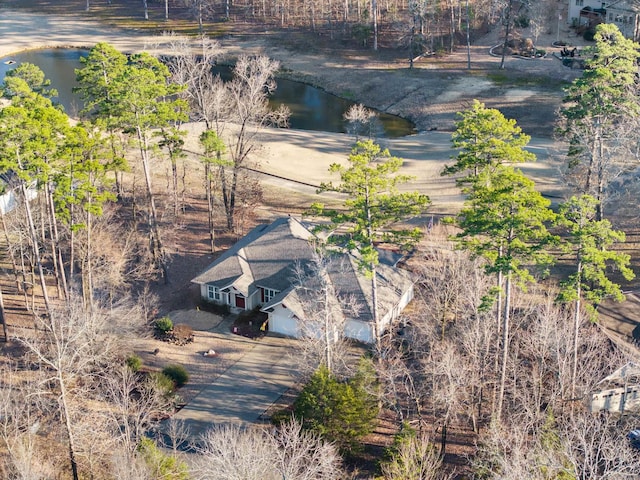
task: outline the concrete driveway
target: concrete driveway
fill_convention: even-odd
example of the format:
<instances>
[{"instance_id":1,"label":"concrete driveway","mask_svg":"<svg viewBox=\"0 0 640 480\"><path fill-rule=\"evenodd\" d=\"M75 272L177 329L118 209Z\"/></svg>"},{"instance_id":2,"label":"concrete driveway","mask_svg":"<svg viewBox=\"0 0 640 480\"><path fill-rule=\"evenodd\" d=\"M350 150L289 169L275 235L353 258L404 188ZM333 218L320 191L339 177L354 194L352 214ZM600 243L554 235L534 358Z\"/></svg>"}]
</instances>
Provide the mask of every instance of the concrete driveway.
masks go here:
<instances>
[{"instance_id":1,"label":"concrete driveway","mask_svg":"<svg viewBox=\"0 0 640 480\"><path fill-rule=\"evenodd\" d=\"M189 429L192 439L196 439L214 425L229 424L248 424L255 423L263 413L293 385L296 366L290 356L295 340L271 336L266 336L259 340L249 340L238 336L238 341L251 342L255 344L243 357L230 367L210 385L206 387L187 405L172 418L183 422Z\"/></svg>"}]
</instances>

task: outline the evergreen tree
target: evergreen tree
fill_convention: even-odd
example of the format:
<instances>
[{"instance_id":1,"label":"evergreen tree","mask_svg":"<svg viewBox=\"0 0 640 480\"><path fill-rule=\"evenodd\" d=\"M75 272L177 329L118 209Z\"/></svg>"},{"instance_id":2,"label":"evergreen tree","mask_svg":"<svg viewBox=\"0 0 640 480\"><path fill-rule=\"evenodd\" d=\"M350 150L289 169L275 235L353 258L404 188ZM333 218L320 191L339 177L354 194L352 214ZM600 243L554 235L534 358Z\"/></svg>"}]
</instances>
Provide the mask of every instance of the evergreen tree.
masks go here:
<instances>
[{"instance_id":1,"label":"evergreen tree","mask_svg":"<svg viewBox=\"0 0 640 480\"><path fill-rule=\"evenodd\" d=\"M640 112L640 106L637 94L637 61L640 56L640 45L624 37L614 24L604 23L597 26L595 37L596 45L585 52L588 57L582 77L577 79L566 89L565 106L561 111L559 132L569 142L568 165L572 180L579 193L592 195L598 202L596 209L596 220L603 219L603 205L607 183L621 157L620 147L636 143L637 133L636 128L626 128Z\"/></svg>"},{"instance_id":2,"label":"evergreen tree","mask_svg":"<svg viewBox=\"0 0 640 480\"><path fill-rule=\"evenodd\" d=\"M549 209L550 202L534 189L534 182L512 167L499 165L492 171L483 171L472 185L464 190L469 195L464 207L458 216L457 223L461 230L455 237L460 246L476 255L487 259L486 273L498 275L498 287L504 300L501 313L498 308L498 320L502 314L502 355L498 402L495 414L497 418L501 418L506 378L506 371L509 347L511 302L513 282L524 284L534 280L529 268L533 264L547 264L551 262L551 256L545 251L545 247L554 240L544 225L554 219L554 213ZM501 291L504 279L504 292Z\"/></svg>"},{"instance_id":3,"label":"evergreen tree","mask_svg":"<svg viewBox=\"0 0 640 480\"><path fill-rule=\"evenodd\" d=\"M514 119L506 119L499 110L487 108L480 102L475 99L472 107L468 110L458 113L459 119L455 125L455 130L452 136L452 146L460 151L455 158L456 162L452 165L444 167L441 176L462 174L465 175L457 180L459 184L469 183L484 169L490 169L505 162L509 164L535 160L535 156L524 149L530 140L530 136L524 134Z\"/></svg>"},{"instance_id":4,"label":"evergreen tree","mask_svg":"<svg viewBox=\"0 0 640 480\"><path fill-rule=\"evenodd\" d=\"M170 130L178 123L187 119L187 105L185 101L174 97L183 90L184 86L169 83L170 73L168 67L157 59L145 52L127 57L106 43L97 44L84 62L84 67L76 72L77 79L80 84L79 90L85 102L85 112L104 123L110 131L117 129L132 136L138 149L143 169L149 206L148 222L151 252L156 265L161 271L166 283L168 282L167 257L162 242L152 184L151 166L153 158L153 146L151 141L154 130ZM180 136L173 135L179 141Z\"/></svg>"},{"instance_id":5,"label":"evergreen tree","mask_svg":"<svg viewBox=\"0 0 640 480\"><path fill-rule=\"evenodd\" d=\"M622 302L625 298L619 285L610 279L606 268L613 265L626 281L633 279L635 275L629 267L630 259L628 254L608 250L613 244L625 241L625 232L613 230L609 220L597 220L597 209L598 201L590 195L575 196L559 206L558 224L564 229L565 239L564 245L565 251L571 254L574 271L568 278L561 283L561 291L557 299L564 303L574 303L574 334L572 380L572 397L575 393L578 352L578 343L579 329L582 322L582 311L584 307L593 319L597 318L596 307L606 296Z\"/></svg>"},{"instance_id":6,"label":"evergreen tree","mask_svg":"<svg viewBox=\"0 0 640 480\"><path fill-rule=\"evenodd\" d=\"M378 413L378 409L376 399L372 392L375 383L373 370L370 362L363 361L360 365L358 372L353 378L346 382L339 381L330 373L326 366L321 365L311 378L294 403L294 415L302 424L303 428L317 432L327 440L335 443L343 450L353 450L358 448L359 440L364 436L373 431L374 423Z\"/></svg>"},{"instance_id":7,"label":"evergreen tree","mask_svg":"<svg viewBox=\"0 0 640 480\"><path fill-rule=\"evenodd\" d=\"M428 197L417 192L399 192L397 186L411 181L412 177L398 173L402 165L402 160L391 156L388 150L384 150L372 141L356 142L348 158L349 166L335 163L330 166L330 172L340 174L340 184L336 185L330 183L322 184L321 191L334 191L347 194L348 198L344 204L345 210L326 210L322 204L312 204L312 212L328 217L330 221L328 228L347 227L348 232L345 236L333 235L330 240L348 251L357 252L361 270L371 279L374 333L376 347L379 347L381 328L377 302L376 266L379 262L375 244L380 241L406 248L415 243L421 237L420 229L394 228L394 224L425 211L430 202Z\"/></svg>"}]
</instances>

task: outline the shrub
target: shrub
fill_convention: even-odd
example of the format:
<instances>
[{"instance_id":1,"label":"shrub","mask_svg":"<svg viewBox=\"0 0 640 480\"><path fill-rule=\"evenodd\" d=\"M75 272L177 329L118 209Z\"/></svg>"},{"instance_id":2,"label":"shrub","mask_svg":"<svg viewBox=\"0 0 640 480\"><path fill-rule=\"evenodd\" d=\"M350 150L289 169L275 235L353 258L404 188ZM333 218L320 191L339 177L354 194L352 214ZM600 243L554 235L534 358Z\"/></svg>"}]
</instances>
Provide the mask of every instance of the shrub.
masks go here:
<instances>
[{"instance_id":1,"label":"shrub","mask_svg":"<svg viewBox=\"0 0 640 480\"><path fill-rule=\"evenodd\" d=\"M166 366L162 371L162 374L171 379L174 385L179 388L183 386L189 379L189 375L185 368L182 365L174 364Z\"/></svg>"},{"instance_id":2,"label":"shrub","mask_svg":"<svg viewBox=\"0 0 640 480\"><path fill-rule=\"evenodd\" d=\"M209 301L203 300L200 305L199 308L204 311L212 313L223 316L229 315L231 311L230 306L226 304Z\"/></svg>"},{"instance_id":3,"label":"shrub","mask_svg":"<svg viewBox=\"0 0 640 480\"><path fill-rule=\"evenodd\" d=\"M372 30L370 25L366 24L357 24L353 25L351 33L354 40L363 46L366 46L368 40L372 34Z\"/></svg>"},{"instance_id":4,"label":"shrub","mask_svg":"<svg viewBox=\"0 0 640 480\"><path fill-rule=\"evenodd\" d=\"M188 467L185 462L173 456L163 453L151 438L142 438L138 450L144 459L151 471L154 478L160 478L170 480L189 480L189 475Z\"/></svg>"},{"instance_id":5,"label":"shrub","mask_svg":"<svg viewBox=\"0 0 640 480\"><path fill-rule=\"evenodd\" d=\"M174 380L165 374L161 372L153 372L150 377L162 395L167 396L173 392L175 388Z\"/></svg>"},{"instance_id":6,"label":"shrub","mask_svg":"<svg viewBox=\"0 0 640 480\"><path fill-rule=\"evenodd\" d=\"M173 323L171 319L167 316L161 318L156 320L155 325L156 330L162 334L166 334L173 329Z\"/></svg>"},{"instance_id":7,"label":"shrub","mask_svg":"<svg viewBox=\"0 0 640 480\"><path fill-rule=\"evenodd\" d=\"M439 451L430 443L425 435L418 435L415 430L403 424L403 428L400 433L395 436L393 446L386 451L390 460L382 462L381 467L384 480L408 480L417 478L428 480L442 478L442 458Z\"/></svg>"},{"instance_id":8,"label":"shrub","mask_svg":"<svg viewBox=\"0 0 640 480\"><path fill-rule=\"evenodd\" d=\"M373 431L378 411L376 398L370 393L372 385L372 376L369 368L362 362L357 373L349 382L341 382L332 375L325 366L321 366L314 374L294 403L294 417L299 420L304 428L314 431L335 444L344 451L354 451L360 447L360 439L364 436Z\"/></svg>"},{"instance_id":9,"label":"shrub","mask_svg":"<svg viewBox=\"0 0 640 480\"><path fill-rule=\"evenodd\" d=\"M173 329L173 336L175 341L179 344L184 344L189 342L193 340L193 329L189 325L183 324L176 324Z\"/></svg>"},{"instance_id":10,"label":"shrub","mask_svg":"<svg viewBox=\"0 0 640 480\"><path fill-rule=\"evenodd\" d=\"M141 368L143 363L141 358L137 355L133 354L127 358L125 362L128 368L135 373L135 372L139 372Z\"/></svg>"},{"instance_id":11,"label":"shrub","mask_svg":"<svg viewBox=\"0 0 640 480\"><path fill-rule=\"evenodd\" d=\"M530 20L526 15L522 14L517 17L514 21L514 25L518 28L528 28L530 24Z\"/></svg>"}]
</instances>

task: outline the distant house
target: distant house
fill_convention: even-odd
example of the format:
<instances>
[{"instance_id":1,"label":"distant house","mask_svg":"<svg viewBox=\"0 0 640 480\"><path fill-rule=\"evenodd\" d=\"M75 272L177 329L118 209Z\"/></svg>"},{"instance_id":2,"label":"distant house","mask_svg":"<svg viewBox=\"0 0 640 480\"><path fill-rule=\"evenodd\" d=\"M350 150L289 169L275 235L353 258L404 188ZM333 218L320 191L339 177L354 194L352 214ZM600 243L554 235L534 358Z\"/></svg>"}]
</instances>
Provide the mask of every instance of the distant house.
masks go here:
<instances>
[{"instance_id":1,"label":"distant house","mask_svg":"<svg viewBox=\"0 0 640 480\"><path fill-rule=\"evenodd\" d=\"M312 227L290 217L276 219L272 224L257 226L191 281L199 285L202 298L207 301L228 305L235 311L250 310L258 306L268 314L268 327L269 331L300 338L312 316L309 293L314 287L314 279L306 279L303 286L294 278L296 269L304 269L314 258L314 244L321 241L312 231ZM371 281L358 271L356 259L352 255L340 254L332 264L328 276L336 296L331 300L344 323L344 333L346 337L367 343L374 342L373 313L371 302ZM413 298L413 283L410 273L396 266L397 256L381 255L381 262L377 269L378 301L380 330L385 330Z\"/></svg>"},{"instance_id":2,"label":"distant house","mask_svg":"<svg viewBox=\"0 0 640 480\"><path fill-rule=\"evenodd\" d=\"M569 0L568 21L571 25L577 27L594 25L598 23L614 23L625 37L638 41L640 38L640 7L631 1L625 0L612 0L605 2L598 0Z\"/></svg>"},{"instance_id":3,"label":"distant house","mask_svg":"<svg viewBox=\"0 0 640 480\"><path fill-rule=\"evenodd\" d=\"M598 383L600 390L592 394L590 408L592 412L603 411L620 413L631 412L638 412L640 409L640 365L630 362L625 365L606 377Z\"/></svg>"},{"instance_id":4,"label":"distant house","mask_svg":"<svg viewBox=\"0 0 640 480\"><path fill-rule=\"evenodd\" d=\"M11 172L0 174L0 215L4 215L15 209L18 205L20 200L21 194L16 192L20 189L18 181L15 174ZM38 194L35 181L26 188L26 194L29 201L34 200Z\"/></svg>"}]
</instances>

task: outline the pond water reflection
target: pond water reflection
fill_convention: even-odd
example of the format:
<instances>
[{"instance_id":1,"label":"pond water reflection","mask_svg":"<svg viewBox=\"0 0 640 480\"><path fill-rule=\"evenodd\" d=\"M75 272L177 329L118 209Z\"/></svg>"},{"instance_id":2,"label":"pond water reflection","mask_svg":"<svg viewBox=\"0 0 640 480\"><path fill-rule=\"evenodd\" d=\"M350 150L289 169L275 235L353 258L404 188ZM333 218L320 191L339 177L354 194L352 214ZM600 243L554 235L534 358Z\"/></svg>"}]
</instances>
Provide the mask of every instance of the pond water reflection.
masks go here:
<instances>
[{"instance_id":1,"label":"pond water reflection","mask_svg":"<svg viewBox=\"0 0 640 480\"><path fill-rule=\"evenodd\" d=\"M291 111L290 124L291 128L307 130L335 132L345 132L346 126L343 115L354 102L329 94L322 90L303 83L282 79L277 79L277 88L270 100L271 107L275 108L284 103ZM7 71L16 67L21 63L28 62L39 66L44 72L46 77L51 80L51 87L58 89L59 97L55 100L62 104L70 115L76 115L81 106L80 101L71 91L76 86L74 69L82 67L79 58L88 54L86 50L66 48L64 49L41 49L17 54L0 59L0 78L4 78ZM380 113L379 118L381 122L385 137L400 137L416 133L414 125L409 121L397 116Z\"/></svg>"}]
</instances>

